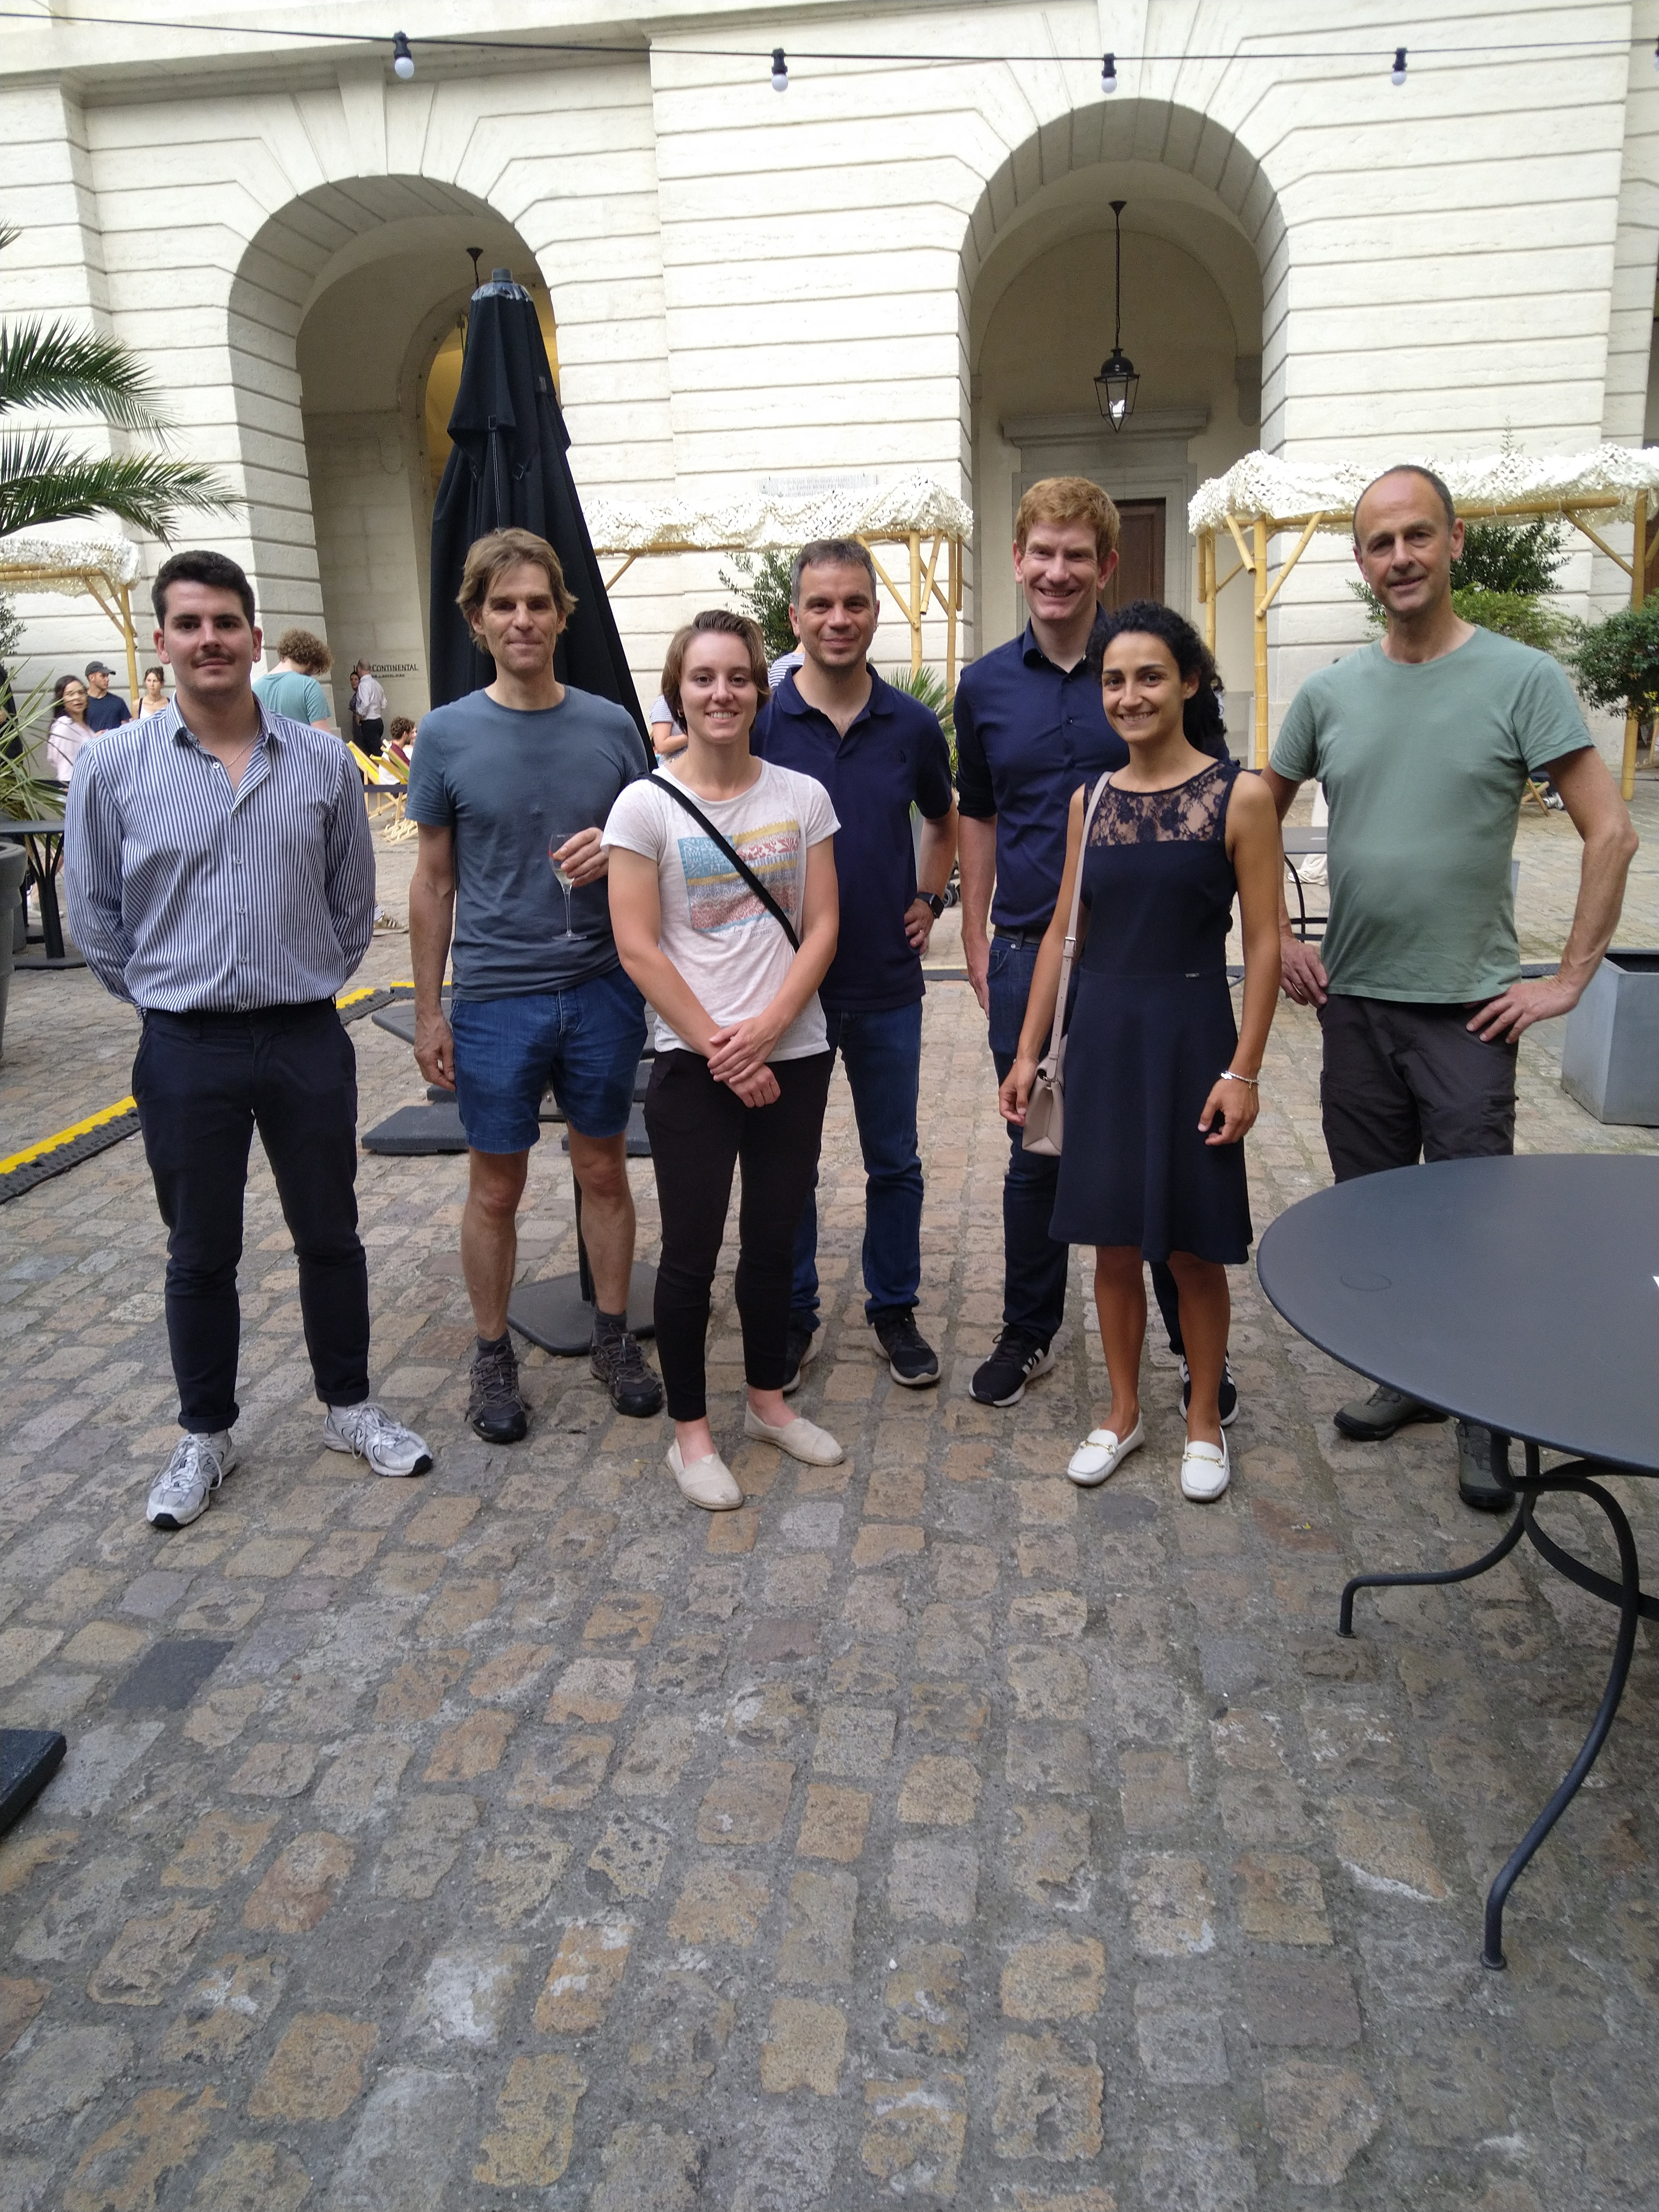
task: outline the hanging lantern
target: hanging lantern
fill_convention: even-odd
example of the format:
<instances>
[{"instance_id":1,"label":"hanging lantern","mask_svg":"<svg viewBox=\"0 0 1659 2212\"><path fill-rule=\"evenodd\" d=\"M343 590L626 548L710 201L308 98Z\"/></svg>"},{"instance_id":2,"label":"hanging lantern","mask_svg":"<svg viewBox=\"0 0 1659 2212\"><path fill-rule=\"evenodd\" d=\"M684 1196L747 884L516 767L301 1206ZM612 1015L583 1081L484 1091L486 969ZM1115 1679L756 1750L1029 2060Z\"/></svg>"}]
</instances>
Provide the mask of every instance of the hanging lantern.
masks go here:
<instances>
[{"instance_id":1,"label":"hanging lantern","mask_svg":"<svg viewBox=\"0 0 1659 2212\"><path fill-rule=\"evenodd\" d=\"M1115 336L1113 350L1102 365L1094 383L1101 414L1118 431L1134 406L1139 379L1133 363L1121 349L1121 216L1127 202L1116 199L1110 204L1115 216Z\"/></svg>"}]
</instances>

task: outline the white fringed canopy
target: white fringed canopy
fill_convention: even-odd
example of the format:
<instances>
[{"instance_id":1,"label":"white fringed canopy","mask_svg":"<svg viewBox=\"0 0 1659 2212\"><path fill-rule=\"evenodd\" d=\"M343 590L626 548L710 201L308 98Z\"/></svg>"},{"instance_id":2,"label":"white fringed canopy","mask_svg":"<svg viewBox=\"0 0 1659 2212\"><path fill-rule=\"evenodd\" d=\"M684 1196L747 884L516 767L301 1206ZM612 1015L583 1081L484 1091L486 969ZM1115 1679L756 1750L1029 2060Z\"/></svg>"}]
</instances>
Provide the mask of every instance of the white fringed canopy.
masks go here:
<instances>
[{"instance_id":1,"label":"white fringed canopy","mask_svg":"<svg viewBox=\"0 0 1659 2212\"><path fill-rule=\"evenodd\" d=\"M139 547L122 537L94 537L55 533L18 534L0 540L0 590L70 597L91 596L124 636L130 692L137 691L137 643L131 609L131 588L140 574Z\"/></svg>"},{"instance_id":2,"label":"white fringed canopy","mask_svg":"<svg viewBox=\"0 0 1659 2212\"><path fill-rule=\"evenodd\" d=\"M1261 768L1267 758L1268 686L1267 616L1273 599L1316 532L1348 533L1356 500L1378 472L1375 459L1289 459L1258 450L1244 456L1225 474L1204 482L1188 505L1189 530L1198 541L1200 601L1205 611L1207 640L1214 649L1218 592L1241 574L1249 574L1254 586L1255 762ZM1513 450L1463 459L1443 459L1422 451L1402 450L1396 459L1431 468L1450 489L1461 518L1522 520L1554 515L1570 523L1631 577L1632 605L1644 599L1654 543L1651 519L1659 514L1659 449L1603 445L1584 453L1536 456ZM1626 721L1622 783L1626 799L1632 795L1638 728L1633 714ZM1269 580L1268 547L1272 536L1294 531L1297 540ZM1633 538L1629 557L1608 544L1598 526L1629 522ZM1231 535L1239 559L1226 574L1218 576L1217 547L1224 535Z\"/></svg>"}]
</instances>

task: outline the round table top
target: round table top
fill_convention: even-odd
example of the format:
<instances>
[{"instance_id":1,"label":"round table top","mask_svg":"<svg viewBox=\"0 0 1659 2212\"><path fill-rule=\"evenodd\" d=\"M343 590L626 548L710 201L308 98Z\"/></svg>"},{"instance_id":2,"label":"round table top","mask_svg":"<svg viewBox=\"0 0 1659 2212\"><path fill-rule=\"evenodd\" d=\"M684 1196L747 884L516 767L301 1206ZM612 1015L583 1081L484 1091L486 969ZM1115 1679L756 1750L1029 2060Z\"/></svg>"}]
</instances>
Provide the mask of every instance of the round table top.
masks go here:
<instances>
[{"instance_id":1,"label":"round table top","mask_svg":"<svg viewBox=\"0 0 1659 2212\"><path fill-rule=\"evenodd\" d=\"M1536 1155L1451 1161L1389 1171L1342 1183L1297 1203L1274 1221L1259 1241L1257 1270L1267 1298L1301 1334L1357 1371L1457 1415L1549 1449L1583 1455L1633 1473L1659 1474L1659 1161L1649 1157Z\"/></svg>"}]
</instances>

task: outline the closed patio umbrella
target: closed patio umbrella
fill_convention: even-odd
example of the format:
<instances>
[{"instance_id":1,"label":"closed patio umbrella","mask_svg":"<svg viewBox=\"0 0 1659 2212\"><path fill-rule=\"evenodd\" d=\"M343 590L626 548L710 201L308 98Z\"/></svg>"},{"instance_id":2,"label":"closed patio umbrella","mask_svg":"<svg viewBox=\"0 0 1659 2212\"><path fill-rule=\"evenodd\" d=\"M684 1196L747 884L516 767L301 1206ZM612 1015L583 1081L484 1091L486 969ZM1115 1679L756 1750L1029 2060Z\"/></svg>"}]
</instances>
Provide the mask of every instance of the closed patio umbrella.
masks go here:
<instances>
[{"instance_id":1,"label":"closed patio umbrella","mask_svg":"<svg viewBox=\"0 0 1659 2212\"><path fill-rule=\"evenodd\" d=\"M497 528L520 526L551 543L578 604L557 649L556 665L560 679L621 704L635 720L648 760L649 748L637 696L566 458L569 441L532 297L504 269L472 294L463 367L448 430L453 443L434 501L431 557L430 694L433 705L446 703L493 680L493 662L477 648L456 602L466 553L476 539Z\"/></svg>"}]
</instances>

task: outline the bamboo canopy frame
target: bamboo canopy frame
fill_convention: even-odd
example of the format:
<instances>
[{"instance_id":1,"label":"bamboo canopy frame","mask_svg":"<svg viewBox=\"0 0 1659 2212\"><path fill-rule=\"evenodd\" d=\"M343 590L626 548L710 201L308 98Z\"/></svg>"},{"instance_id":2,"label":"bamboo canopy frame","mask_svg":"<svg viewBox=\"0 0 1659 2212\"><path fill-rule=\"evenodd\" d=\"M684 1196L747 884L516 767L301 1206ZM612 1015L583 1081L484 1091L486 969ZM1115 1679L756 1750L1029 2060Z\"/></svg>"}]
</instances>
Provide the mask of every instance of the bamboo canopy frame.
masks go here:
<instances>
[{"instance_id":1,"label":"bamboo canopy frame","mask_svg":"<svg viewBox=\"0 0 1659 2212\"><path fill-rule=\"evenodd\" d=\"M43 592L72 595L77 592L89 595L121 634L125 646L130 696L136 699L138 690L137 640L131 610L130 581L111 571L117 564L66 562L34 559L18 561L9 560L4 543L0 540L0 588L23 592ZM39 548L42 541L35 540L30 550Z\"/></svg>"},{"instance_id":2,"label":"bamboo canopy frame","mask_svg":"<svg viewBox=\"0 0 1659 2212\"><path fill-rule=\"evenodd\" d=\"M1206 643L1215 650L1218 593L1241 574L1249 575L1253 585L1255 767L1264 768L1268 759L1267 614L1279 592L1317 532L1352 529L1352 498L1334 497L1329 504L1287 513L1262 513L1257 504L1218 496L1227 480L1217 478L1200 489L1192 505L1198 554L1198 596L1203 609ZM1650 586L1648 576L1659 550L1659 467L1643 471L1655 481L1638 488L1537 489L1508 499L1456 498L1460 520L1522 520L1555 516L1569 522L1631 578L1631 604L1640 606ZM1626 717L1621 775L1621 793L1627 801L1633 794L1638 732L1634 713ZM1632 547L1628 557L1613 549L1598 527L1627 514L1632 518ZM1275 536L1297 532L1295 544L1270 576L1269 542ZM1238 557L1224 575L1218 573L1218 547L1224 529ZM1613 447L1611 452L1627 463L1659 462L1659 455ZM1220 503L1222 510L1216 520L1203 519ZM1273 456L1251 457L1271 464Z\"/></svg>"}]
</instances>

